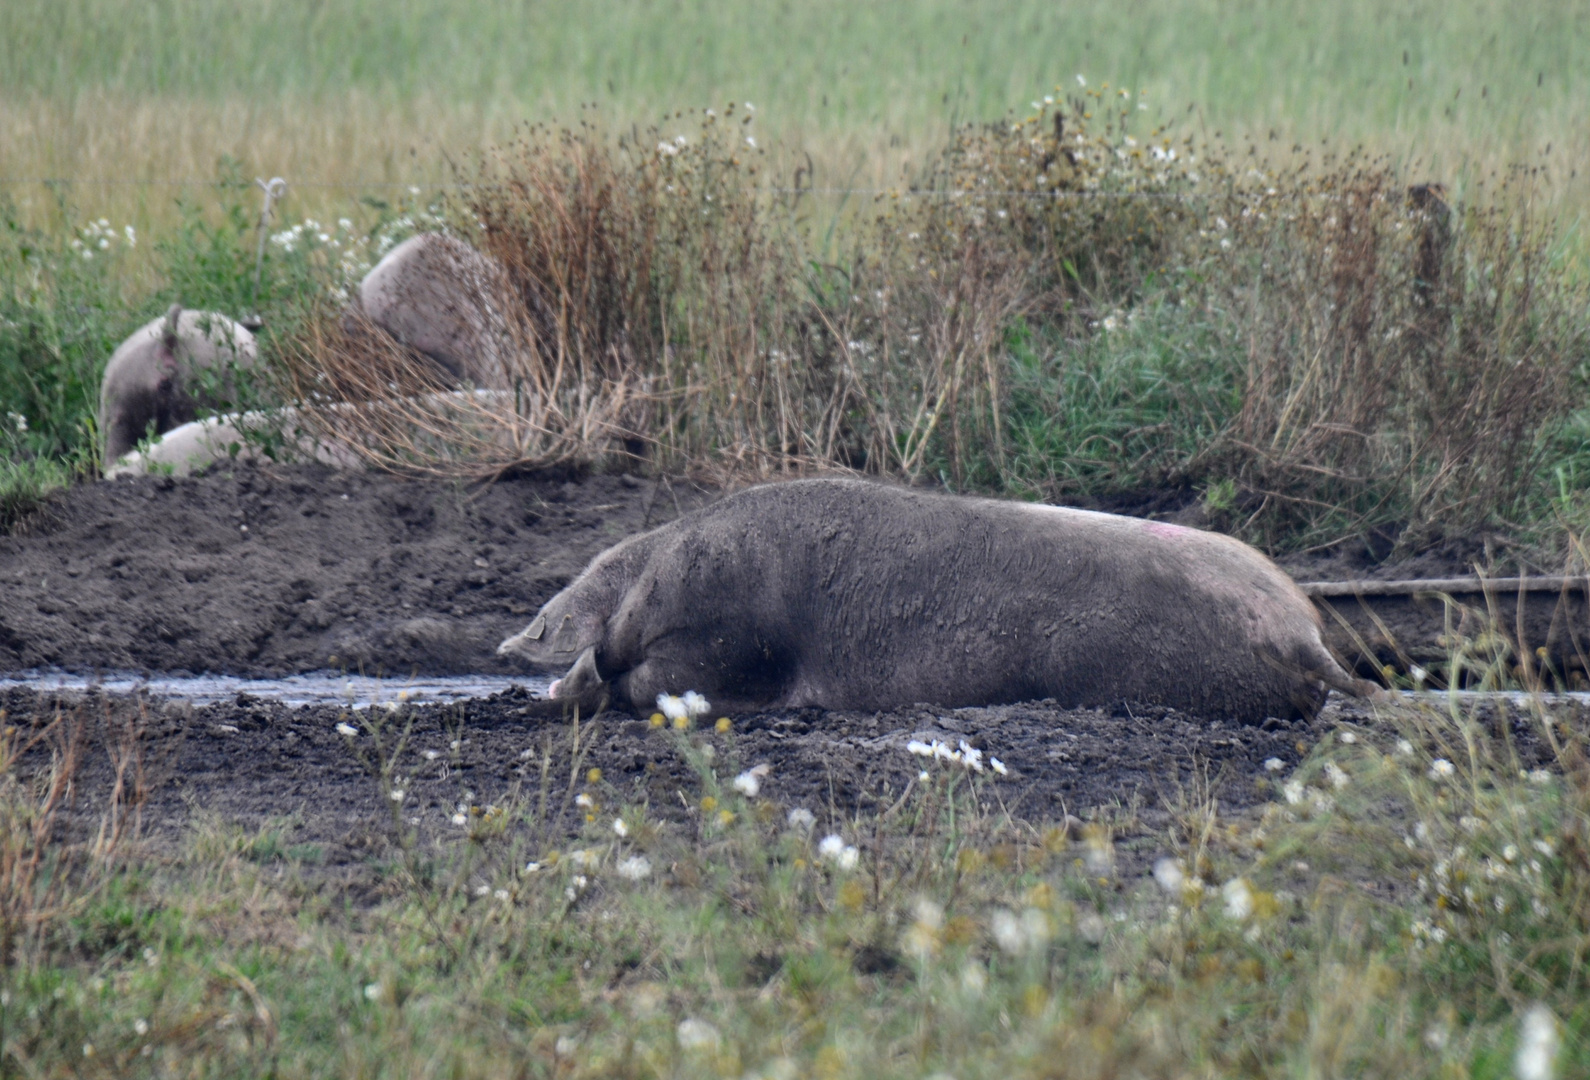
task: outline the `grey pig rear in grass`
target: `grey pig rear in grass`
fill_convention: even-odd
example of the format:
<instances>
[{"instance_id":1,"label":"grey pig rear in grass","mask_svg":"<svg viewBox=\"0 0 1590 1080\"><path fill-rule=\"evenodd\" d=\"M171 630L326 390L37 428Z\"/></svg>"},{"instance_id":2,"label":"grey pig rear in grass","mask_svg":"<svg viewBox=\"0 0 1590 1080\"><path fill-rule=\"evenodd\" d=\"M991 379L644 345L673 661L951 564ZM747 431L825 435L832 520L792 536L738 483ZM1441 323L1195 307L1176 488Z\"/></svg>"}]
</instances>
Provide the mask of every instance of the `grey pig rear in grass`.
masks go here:
<instances>
[{"instance_id":1,"label":"grey pig rear in grass","mask_svg":"<svg viewBox=\"0 0 1590 1080\"><path fill-rule=\"evenodd\" d=\"M200 408L218 410L233 404L236 394L236 372L253 368L257 350L252 333L231 319L218 313L183 309L174 303L165 316L151 321L129 336L112 354L102 379L99 422L104 441L102 462L107 471L149 434L160 435L196 419Z\"/></svg>"},{"instance_id":2,"label":"grey pig rear in grass","mask_svg":"<svg viewBox=\"0 0 1590 1080\"><path fill-rule=\"evenodd\" d=\"M1377 688L1346 673L1322 643L1320 614L1289 577L1260 552L1228 536L1162 523L1081 510L923 492L850 479L813 479L753 487L608 549L498 650L565 673L552 696L592 707L605 693L639 711L650 711L658 694L699 690L722 712L807 706L868 711L925 702L953 708L1051 698L1068 708L1139 701L1242 722L1314 714L1330 687L1365 696Z\"/></svg>"},{"instance_id":3,"label":"grey pig rear in grass","mask_svg":"<svg viewBox=\"0 0 1590 1080\"><path fill-rule=\"evenodd\" d=\"M509 283L501 264L459 239L440 233L421 233L397 245L372 268L360 284L356 307L369 321L403 345L430 358L454 380L480 388L506 389L512 384L505 366L513 349L502 310Z\"/></svg>"}]
</instances>

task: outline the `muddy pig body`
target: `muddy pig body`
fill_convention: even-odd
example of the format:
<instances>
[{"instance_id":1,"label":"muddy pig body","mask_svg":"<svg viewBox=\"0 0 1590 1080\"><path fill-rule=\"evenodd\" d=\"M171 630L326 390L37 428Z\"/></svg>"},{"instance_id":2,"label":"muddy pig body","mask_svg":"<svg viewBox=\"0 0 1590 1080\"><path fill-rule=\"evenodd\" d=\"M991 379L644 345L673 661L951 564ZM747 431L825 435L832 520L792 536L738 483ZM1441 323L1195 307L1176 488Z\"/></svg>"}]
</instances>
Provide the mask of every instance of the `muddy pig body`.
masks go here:
<instances>
[{"instance_id":1,"label":"muddy pig body","mask_svg":"<svg viewBox=\"0 0 1590 1080\"><path fill-rule=\"evenodd\" d=\"M189 310L173 305L163 317L150 321L126 339L112 354L102 379L99 419L103 440L103 462L107 469L150 433L159 435L195 420L200 409L221 409L235 403L237 371L252 369L257 357L254 336L237 322L219 313Z\"/></svg>"},{"instance_id":2,"label":"muddy pig body","mask_svg":"<svg viewBox=\"0 0 1590 1080\"><path fill-rule=\"evenodd\" d=\"M482 388L502 389L509 385L505 365L508 338L501 305L507 281L499 264L463 241L437 232L414 236L392 249L361 281L357 302L365 318L404 345L430 358L458 381Z\"/></svg>"},{"instance_id":3,"label":"muddy pig body","mask_svg":"<svg viewBox=\"0 0 1590 1080\"><path fill-rule=\"evenodd\" d=\"M702 692L718 710L805 707L879 709L924 702L953 707L1052 698L1069 707L1136 701L1248 722L1315 712L1330 685L1359 694L1373 689L1343 672L1321 642L1319 614L1290 578L1258 551L1230 537L1167 524L1080 510L920 492L856 480L816 479L753 487L607 550L500 650L567 672L553 696L591 704L605 691L642 712L662 693Z\"/></svg>"}]
</instances>

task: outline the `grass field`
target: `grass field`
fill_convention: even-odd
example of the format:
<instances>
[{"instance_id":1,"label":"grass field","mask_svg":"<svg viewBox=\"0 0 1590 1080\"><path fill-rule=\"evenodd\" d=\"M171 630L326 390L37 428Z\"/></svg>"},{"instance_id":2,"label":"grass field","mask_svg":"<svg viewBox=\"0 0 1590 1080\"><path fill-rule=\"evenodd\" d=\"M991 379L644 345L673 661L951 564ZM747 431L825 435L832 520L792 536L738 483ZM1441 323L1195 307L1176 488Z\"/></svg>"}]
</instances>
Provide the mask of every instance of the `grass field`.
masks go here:
<instances>
[{"instance_id":1,"label":"grass field","mask_svg":"<svg viewBox=\"0 0 1590 1080\"><path fill-rule=\"evenodd\" d=\"M822 185L880 187L938 148L953 122L996 118L1077 77L1146 92L1147 122L1167 120L1284 147L1294 140L1365 144L1457 189L1508 162L1550 163L1552 200L1578 215L1586 204L1584 165L1590 158L1590 74L1579 60L1590 46L1590 11L1573 0L1543 0L1522 10L1499 1L1308 4L1296 0L970 3L960 0L868 4L602 0L579 5L493 0L457 4L436 0L287 0L255 5L217 5L195 0L18 0L0 13L0 178L69 178L74 212L142 226L171 219L171 189L106 189L85 180L210 180L222 154L242 162L246 173L288 177L299 213L330 214L357 193L308 185L428 182L447 177L443 151L464 156L525 120L574 123L589 102L615 127L652 123L673 110L750 100L760 109L758 127L794 161L810 152ZM30 214L46 214L56 205L38 187L12 189Z\"/></svg>"}]
</instances>

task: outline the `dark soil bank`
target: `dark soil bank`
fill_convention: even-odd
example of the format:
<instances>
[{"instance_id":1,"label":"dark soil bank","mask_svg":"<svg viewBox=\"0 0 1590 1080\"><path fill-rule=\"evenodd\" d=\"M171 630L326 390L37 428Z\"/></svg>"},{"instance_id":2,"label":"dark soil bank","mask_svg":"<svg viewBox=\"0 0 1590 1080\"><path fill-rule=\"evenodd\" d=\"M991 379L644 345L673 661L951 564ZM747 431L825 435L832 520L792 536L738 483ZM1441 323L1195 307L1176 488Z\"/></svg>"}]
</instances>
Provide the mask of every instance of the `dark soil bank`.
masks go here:
<instances>
[{"instance_id":1,"label":"dark soil bank","mask_svg":"<svg viewBox=\"0 0 1590 1080\"><path fill-rule=\"evenodd\" d=\"M613 477L510 479L479 488L316 467L264 468L245 466L192 479L132 478L77 487L51 503L19 536L0 537L0 671L33 669L182 671L264 676L340 667L392 674L510 673L521 669L498 660L493 650L606 546L703 502L703 494L687 485Z\"/></svg>"}]
</instances>

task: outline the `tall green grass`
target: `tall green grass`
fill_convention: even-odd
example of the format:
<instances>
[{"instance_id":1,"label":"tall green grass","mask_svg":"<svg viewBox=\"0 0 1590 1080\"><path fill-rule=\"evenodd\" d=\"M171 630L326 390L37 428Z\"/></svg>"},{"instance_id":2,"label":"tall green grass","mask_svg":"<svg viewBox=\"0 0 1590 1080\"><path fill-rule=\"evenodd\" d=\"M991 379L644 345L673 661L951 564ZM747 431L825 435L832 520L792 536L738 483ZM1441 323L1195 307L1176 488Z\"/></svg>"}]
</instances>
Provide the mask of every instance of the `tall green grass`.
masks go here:
<instances>
[{"instance_id":1,"label":"tall green grass","mask_svg":"<svg viewBox=\"0 0 1590 1080\"><path fill-rule=\"evenodd\" d=\"M1570 152L1590 81L1581 59L1590 36L1590 15L1573 0L1543 0L1524 9L1495 0L1448 4L1250 0L1236 4L1166 0L968 3L963 0L873 3L595 0L577 7L503 0L285 1L251 5L216 5L197 0L17 0L0 11L0 84L7 94L69 99L90 88L131 96L213 99L235 94L292 101L325 100L357 90L401 101L423 98L569 112L585 101L604 101L625 114L751 98L783 124L919 135L954 118L987 117L1075 75L1149 90L1154 108L1179 111L1196 102L1211 123L1347 138L1393 133L1415 145L1447 126L1524 149L1537 135Z\"/></svg>"},{"instance_id":2,"label":"tall green grass","mask_svg":"<svg viewBox=\"0 0 1590 1080\"><path fill-rule=\"evenodd\" d=\"M620 124L653 122L674 108L754 101L767 137L787 144L791 167L810 153L825 185L874 187L894 182L903 163L923 161L955 121L991 119L1077 77L1145 91L1149 116L1285 147L1294 141L1358 143L1419 163L1415 171L1450 185L1478 179L1505 162L1542 156L1561 176L1553 195L1578 213L1584 208L1590 75L1579 60L1590 48L1590 18L1576 0L1541 0L1522 9L1498 0L1462 0L1451 4L1250 0L1237 4L1167 0L972 3L962 0L870 3L598 0L578 5L496 0L333 0L221 6L196 0L17 0L0 7L0 176L203 179L223 152L259 172L301 182L401 182L438 176L443 151L458 155L509 135L519 120L573 122L589 102ZM168 192L80 192L77 202L93 216L161 215L169 206ZM306 212L324 213L335 195L322 192ZM32 210L48 211L48 199L31 189Z\"/></svg>"}]
</instances>

